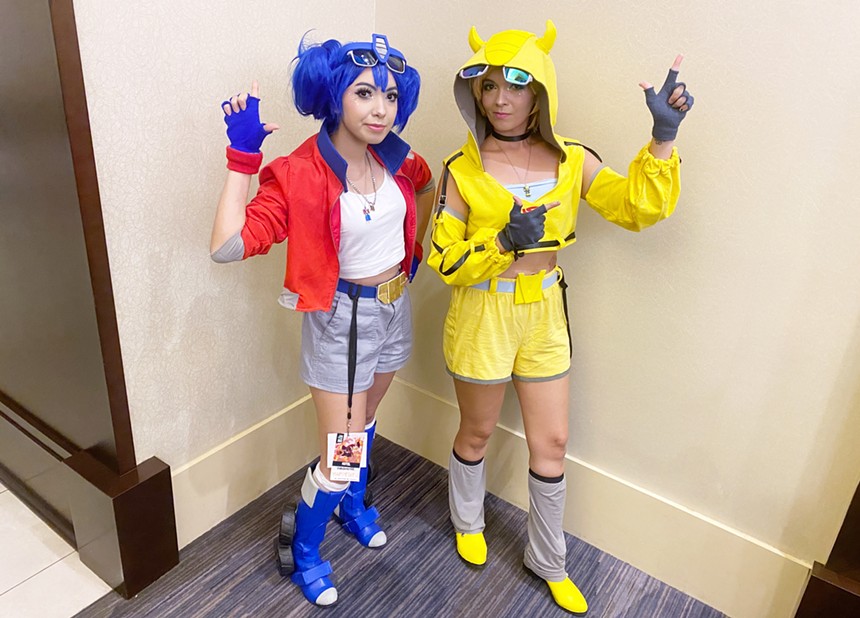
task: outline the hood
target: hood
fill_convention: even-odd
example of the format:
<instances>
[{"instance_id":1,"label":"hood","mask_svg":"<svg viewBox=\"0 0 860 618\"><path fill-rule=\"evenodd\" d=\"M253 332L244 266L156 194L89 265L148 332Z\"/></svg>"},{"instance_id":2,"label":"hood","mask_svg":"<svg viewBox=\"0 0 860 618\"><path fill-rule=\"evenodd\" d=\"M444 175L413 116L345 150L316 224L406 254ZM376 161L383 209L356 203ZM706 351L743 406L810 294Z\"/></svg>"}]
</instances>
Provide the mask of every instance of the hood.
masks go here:
<instances>
[{"instance_id":1,"label":"hood","mask_svg":"<svg viewBox=\"0 0 860 618\"><path fill-rule=\"evenodd\" d=\"M558 149L563 161L565 157L565 149L555 135L554 128L558 106L558 98L555 68L549 53L556 39L556 28L551 20L547 20L545 33L541 37L529 32L518 30L507 30L494 34L486 42L482 40L474 26L470 30L469 43L475 55L460 67L455 78L454 90L455 100L475 142L475 146L480 147L489 132L488 122L479 109L471 90L471 79L463 79L459 74L462 69L476 65L505 66L517 68L530 73L538 86L537 91L540 107L539 132L547 143Z\"/></svg>"}]
</instances>

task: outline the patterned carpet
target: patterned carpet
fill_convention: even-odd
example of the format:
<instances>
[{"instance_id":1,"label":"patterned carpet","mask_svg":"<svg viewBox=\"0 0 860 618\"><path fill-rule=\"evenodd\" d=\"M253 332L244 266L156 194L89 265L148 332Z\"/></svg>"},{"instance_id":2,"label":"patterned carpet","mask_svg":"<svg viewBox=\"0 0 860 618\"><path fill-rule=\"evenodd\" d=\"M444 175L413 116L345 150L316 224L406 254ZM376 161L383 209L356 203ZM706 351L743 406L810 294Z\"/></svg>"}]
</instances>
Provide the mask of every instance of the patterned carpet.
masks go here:
<instances>
[{"instance_id":1,"label":"patterned carpet","mask_svg":"<svg viewBox=\"0 0 860 618\"><path fill-rule=\"evenodd\" d=\"M366 550L331 521L322 548L323 557L331 561L339 594L338 605L323 611L306 602L297 587L277 573L273 545L284 504L298 495L305 470L296 473L181 551L181 564L133 599L127 601L115 593L108 594L78 614L76 618L300 617L304 616L347 617L538 617L571 616L553 603L545 583L527 574L520 564L526 537L526 512L488 494L486 504L487 538L490 558L484 570L469 569L456 555L447 509L447 471L379 436L374 449L375 478L371 485L390 543L380 550ZM589 600L588 618L724 618L723 614L567 534L569 574Z\"/></svg>"}]
</instances>

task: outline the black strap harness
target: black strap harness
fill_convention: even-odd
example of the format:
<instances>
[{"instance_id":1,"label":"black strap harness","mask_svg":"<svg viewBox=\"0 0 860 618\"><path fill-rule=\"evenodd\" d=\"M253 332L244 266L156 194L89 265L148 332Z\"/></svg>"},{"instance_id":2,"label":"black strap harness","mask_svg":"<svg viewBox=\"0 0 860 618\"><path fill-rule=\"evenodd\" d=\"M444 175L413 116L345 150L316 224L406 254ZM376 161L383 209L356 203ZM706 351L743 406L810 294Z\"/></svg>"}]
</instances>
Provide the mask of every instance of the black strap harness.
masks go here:
<instances>
[{"instance_id":1,"label":"black strap harness","mask_svg":"<svg viewBox=\"0 0 860 618\"><path fill-rule=\"evenodd\" d=\"M447 186L450 173L450 165L460 157L464 155L463 151L459 151L446 161L440 186L440 193L434 217L439 218L447 203ZM557 240L541 241L520 247L517 250L549 249L561 246L562 242ZM447 276L453 273L463 265L471 253L471 249L465 252L453 265L440 271L442 275ZM578 142L564 141L565 146L579 146L591 153L602 163L602 159L598 153L589 147ZM564 243L576 239L575 230L564 238ZM432 245L441 255L445 250L431 239ZM484 251L484 245L475 246L475 252Z\"/></svg>"}]
</instances>

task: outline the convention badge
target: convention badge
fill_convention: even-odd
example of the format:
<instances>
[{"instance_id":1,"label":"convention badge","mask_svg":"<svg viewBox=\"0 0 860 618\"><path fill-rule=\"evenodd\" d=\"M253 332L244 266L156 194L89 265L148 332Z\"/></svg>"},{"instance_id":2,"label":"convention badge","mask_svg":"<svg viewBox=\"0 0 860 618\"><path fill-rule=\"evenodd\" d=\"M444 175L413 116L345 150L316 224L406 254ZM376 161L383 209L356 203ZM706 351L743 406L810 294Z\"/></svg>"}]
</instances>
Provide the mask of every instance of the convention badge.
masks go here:
<instances>
[{"instance_id":1,"label":"convention badge","mask_svg":"<svg viewBox=\"0 0 860 618\"><path fill-rule=\"evenodd\" d=\"M516 279L514 304L523 304L541 301L543 298L543 281L546 270L540 270L538 273L530 274L519 273Z\"/></svg>"},{"instance_id":2,"label":"convention badge","mask_svg":"<svg viewBox=\"0 0 860 618\"><path fill-rule=\"evenodd\" d=\"M360 480L361 468L367 467L366 456L367 433L363 432L356 433L327 433L327 460L331 473L331 481L341 481L354 482Z\"/></svg>"}]
</instances>

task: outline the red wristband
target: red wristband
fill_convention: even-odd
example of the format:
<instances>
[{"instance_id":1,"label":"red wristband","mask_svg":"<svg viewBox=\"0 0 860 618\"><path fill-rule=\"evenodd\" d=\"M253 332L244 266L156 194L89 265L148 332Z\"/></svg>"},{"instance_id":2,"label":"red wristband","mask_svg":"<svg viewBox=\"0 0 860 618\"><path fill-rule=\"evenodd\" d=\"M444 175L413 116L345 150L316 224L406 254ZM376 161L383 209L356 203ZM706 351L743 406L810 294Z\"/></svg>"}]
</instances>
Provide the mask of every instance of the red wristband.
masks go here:
<instances>
[{"instance_id":1,"label":"red wristband","mask_svg":"<svg viewBox=\"0 0 860 618\"><path fill-rule=\"evenodd\" d=\"M237 150L228 146L226 149L227 163L227 169L241 173L252 175L258 173L262 163L263 157L263 153L250 153Z\"/></svg>"}]
</instances>

